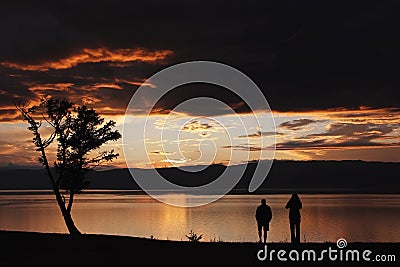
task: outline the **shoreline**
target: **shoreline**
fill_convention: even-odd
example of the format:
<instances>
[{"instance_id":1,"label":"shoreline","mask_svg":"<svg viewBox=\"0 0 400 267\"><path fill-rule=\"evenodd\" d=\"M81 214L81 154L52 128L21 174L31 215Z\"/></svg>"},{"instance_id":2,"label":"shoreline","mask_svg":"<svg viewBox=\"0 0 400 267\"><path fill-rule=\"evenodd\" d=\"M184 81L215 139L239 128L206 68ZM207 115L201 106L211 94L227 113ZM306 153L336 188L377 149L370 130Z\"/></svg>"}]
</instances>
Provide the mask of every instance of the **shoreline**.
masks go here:
<instances>
[{"instance_id":1,"label":"shoreline","mask_svg":"<svg viewBox=\"0 0 400 267\"><path fill-rule=\"evenodd\" d=\"M289 261L285 262L277 261L261 261L256 257L259 250L264 248L264 244L245 242L202 242L194 243L186 241L159 240L146 238L110 235L90 234L83 234L79 236L71 236L67 234L29 232L15 231L5 231L1 230L0 235L3 245L0 254L0 260L3 266L19 266L24 265L37 266L132 266L141 265L151 266L161 264L165 265L186 266L198 265L215 266L291 266L295 263L306 266L323 263L333 266L345 264L371 264L371 262L344 262L332 261L325 258L321 261L314 261L297 262ZM375 254L393 254L398 262L400 258L400 243L367 243L357 242L347 244L346 249L370 250ZM338 249L336 243L324 242L326 243L302 243L298 245L287 243L267 243L268 250L300 250L312 249L318 252L329 248ZM396 262L386 262L383 266L395 264Z\"/></svg>"}]
</instances>

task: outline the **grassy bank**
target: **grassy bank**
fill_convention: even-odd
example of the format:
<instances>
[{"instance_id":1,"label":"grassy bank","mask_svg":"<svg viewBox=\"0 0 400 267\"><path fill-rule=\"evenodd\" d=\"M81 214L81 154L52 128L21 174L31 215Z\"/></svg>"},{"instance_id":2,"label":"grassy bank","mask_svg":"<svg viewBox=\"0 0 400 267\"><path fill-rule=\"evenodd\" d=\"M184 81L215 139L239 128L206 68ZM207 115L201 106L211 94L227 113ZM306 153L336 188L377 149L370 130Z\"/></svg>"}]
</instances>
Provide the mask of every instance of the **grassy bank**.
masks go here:
<instances>
[{"instance_id":1,"label":"grassy bank","mask_svg":"<svg viewBox=\"0 0 400 267\"><path fill-rule=\"evenodd\" d=\"M299 251L314 249L318 254L324 249L338 249L335 243L305 243L297 246L287 243L273 243L266 245L269 254L272 250L276 251L272 262L268 260L262 261L258 260L257 253L265 245L253 243L205 242L195 243L180 241L152 240L143 238L87 234L76 237L63 234L53 234L22 232L0 231L0 239L2 244L0 254L1 266L201 266L296 266L300 263L289 260L285 262L279 261L276 256L276 252L282 249L287 251L286 258L291 250L297 249ZM364 249L372 250L371 259L378 254L395 255L398 264L400 260L400 243L350 243L343 250L345 254L346 249L358 249L361 254ZM349 261L331 261L326 254L322 262L331 266L341 265L354 266L355 262ZM363 262L363 265L378 266L377 261ZM308 267L313 262L307 261L300 264ZM388 266L388 262L384 263L380 262L379 266ZM397 266L393 262L389 265ZM316 264L322 264L317 260Z\"/></svg>"}]
</instances>

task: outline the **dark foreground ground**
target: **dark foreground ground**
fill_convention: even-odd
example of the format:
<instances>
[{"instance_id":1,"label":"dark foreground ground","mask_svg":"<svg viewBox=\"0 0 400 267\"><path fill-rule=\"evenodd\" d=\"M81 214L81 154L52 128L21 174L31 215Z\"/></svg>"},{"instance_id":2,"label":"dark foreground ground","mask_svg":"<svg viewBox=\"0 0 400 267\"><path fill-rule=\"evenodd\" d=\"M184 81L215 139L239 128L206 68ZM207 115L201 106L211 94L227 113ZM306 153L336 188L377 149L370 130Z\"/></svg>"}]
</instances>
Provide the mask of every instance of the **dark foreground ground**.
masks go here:
<instances>
[{"instance_id":1,"label":"dark foreground ground","mask_svg":"<svg viewBox=\"0 0 400 267\"><path fill-rule=\"evenodd\" d=\"M0 251L0 266L132 266L300 266L322 266L326 265L335 266L353 266L357 265L378 266L400 266L400 243L349 243L344 249L339 249L335 243L307 243L301 244L297 247L287 243L273 243L267 245L268 256L272 250L278 251L282 249L286 251L284 256L289 261L283 262L279 261L275 251L273 255L273 260L260 261L257 257L257 253L264 245L253 243L237 243L219 242L211 243L207 242L193 243L181 241L168 241L129 237L98 235L84 235L77 237L61 234L51 234L19 232L0 231L1 246ZM341 250L343 254L343 260L331 261L327 251L321 261L311 261L297 262L289 259L289 252L294 258L297 254L291 251L295 249L299 252L301 259L303 250L315 250L318 258L324 249L329 250L329 246L334 250L339 250L334 252L339 259ZM358 249L360 256L359 262L345 260L346 251ZM367 262L362 259L362 252L367 249L373 252L367 257L372 260ZM381 255L380 258L385 258L392 261L380 262L376 261L376 255ZM394 255L396 261L395 263L393 257L388 255Z\"/></svg>"}]
</instances>

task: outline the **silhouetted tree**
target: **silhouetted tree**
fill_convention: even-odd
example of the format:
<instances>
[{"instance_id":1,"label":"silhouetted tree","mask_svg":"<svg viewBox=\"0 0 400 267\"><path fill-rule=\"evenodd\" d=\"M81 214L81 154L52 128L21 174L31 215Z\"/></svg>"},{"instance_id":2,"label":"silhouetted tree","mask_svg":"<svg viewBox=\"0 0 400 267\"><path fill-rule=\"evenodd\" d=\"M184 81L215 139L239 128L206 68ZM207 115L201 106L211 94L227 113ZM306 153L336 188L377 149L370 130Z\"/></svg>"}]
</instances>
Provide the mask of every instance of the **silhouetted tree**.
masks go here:
<instances>
[{"instance_id":1,"label":"silhouetted tree","mask_svg":"<svg viewBox=\"0 0 400 267\"><path fill-rule=\"evenodd\" d=\"M44 167L50 180L55 196L66 225L70 234L81 234L75 225L71 215L71 211L74 199L74 195L81 192L89 183L86 179L86 175L90 170L104 162L111 161L120 155L112 150L99 152L96 156L91 155L104 144L110 141L115 141L122 137L117 130L113 130L115 122L111 120L106 123L95 110L89 109L85 106L75 106L71 101L50 98L42 99L41 105L29 107L17 103L16 107L25 121L29 123L28 129L33 133L33 142L40 154L39 161ZM53 164L55 171L52 173L49 161L48 149L51 144L57 142L57 153ZM40 131L43 125L50 126L52 130L47 138L43 137Z\"/></svg>"}]
</instances>

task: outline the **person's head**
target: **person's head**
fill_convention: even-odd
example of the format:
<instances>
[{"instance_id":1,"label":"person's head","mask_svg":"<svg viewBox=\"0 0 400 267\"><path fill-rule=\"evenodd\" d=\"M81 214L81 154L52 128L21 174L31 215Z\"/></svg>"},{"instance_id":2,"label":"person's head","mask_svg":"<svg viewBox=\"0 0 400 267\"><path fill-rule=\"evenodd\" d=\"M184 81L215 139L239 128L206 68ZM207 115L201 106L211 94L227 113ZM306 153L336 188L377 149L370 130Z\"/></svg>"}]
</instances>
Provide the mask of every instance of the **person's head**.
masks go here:
<instances>
[{"instance_id":1,"label":"person's head","mask_svg":"<svg viewBox=\"0 0 400 267\"><path fill-rule=\"evenodd\" d=\"M266 199L262 199L261 202L261 204L266 205Z\"/></svg>"},{"instance_id":2,"label":"person's head","mask_svg":"<svg viewBox=\"0 0 400 267\"><path fill-rule=\"evenodd\" d=\"M293 193L291 197L291 198L295 199L299 199L298 195L296 194L298 193Z\"/></svg>"}]
</instances>

